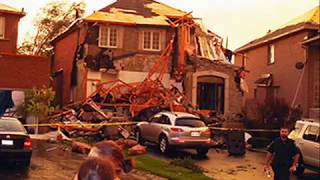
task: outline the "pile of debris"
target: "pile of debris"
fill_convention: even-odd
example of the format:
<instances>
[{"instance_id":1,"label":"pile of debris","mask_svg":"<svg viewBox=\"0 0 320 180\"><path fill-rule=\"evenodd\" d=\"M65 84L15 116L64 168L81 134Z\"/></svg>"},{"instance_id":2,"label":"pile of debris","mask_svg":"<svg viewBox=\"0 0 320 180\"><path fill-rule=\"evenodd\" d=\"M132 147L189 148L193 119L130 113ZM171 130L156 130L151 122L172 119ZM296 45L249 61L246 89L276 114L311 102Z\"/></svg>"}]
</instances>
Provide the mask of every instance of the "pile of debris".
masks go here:
<instances>
[{"instance_id":1,"label":"pile of debris","mask_svg":"<svg viewBox=\"0 0 320 180\"><path fill-rule=\"evenodd\" d=\"M115 82L102 83L98 89L82 103L76 103L65 107L59 112L50 117L50 123L63 123L59 128L67 137L92 136L103 139L118 139L120 134L124 138L128 138L132 131L132 126L106 126L105 123L119 123L145 120L154 114L165 109L170 110L188 111L188 109L192 109L191 103L186 103L182 93L179 92L177 88L168 89L164 87L160 81L145 81L140 84L126 84L120 80Z\"/></svg>"},{"instance_id":2,"label":"pile of debris","mask_svg":"<svg viewBox=\"0 0 320 180\"><path fill-rule=\"evenodd\" d=\"M113 112L102 109L90 98L81 103L80 102L66 106L61 110L50 116L50 123L60 123L59 128L55 125L51 126L51 128L57 128L61 132L68 138L82 137L86 137L91 138L95 140L110 139L115 139L121 136L127 139L130 135L127 129L125 129L129 127L113 126L106 126L106 123L120 122L128 122L128 117L122 116L115 116Z\"/></svg>"}]
</instances>

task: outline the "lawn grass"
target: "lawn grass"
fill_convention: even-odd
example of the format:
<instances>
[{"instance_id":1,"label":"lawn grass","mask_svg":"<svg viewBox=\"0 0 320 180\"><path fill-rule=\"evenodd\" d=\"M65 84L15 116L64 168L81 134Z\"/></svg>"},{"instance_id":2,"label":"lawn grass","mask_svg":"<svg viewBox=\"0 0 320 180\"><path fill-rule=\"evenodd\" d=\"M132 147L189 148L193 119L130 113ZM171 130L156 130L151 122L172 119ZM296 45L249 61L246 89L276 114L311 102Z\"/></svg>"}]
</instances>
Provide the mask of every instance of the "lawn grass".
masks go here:
<instances>
[{"instance_id":1,"label":"lawn grass","mask_svg":"<svg viewBox=\"0 0 320 180\"><path fill-rule=\"evenodd\" d=\"M150 156L152 155L144 154L146 155L130 156L135 159L136 163L136 167L137 169L142 171L146 171L161 177L167 178L171 180L184 180L188 179L197 180L210 180L212 179L199 172L193 172L192 170L177 166L173 165L166 161Z\"/></svg>"}]
</instances>

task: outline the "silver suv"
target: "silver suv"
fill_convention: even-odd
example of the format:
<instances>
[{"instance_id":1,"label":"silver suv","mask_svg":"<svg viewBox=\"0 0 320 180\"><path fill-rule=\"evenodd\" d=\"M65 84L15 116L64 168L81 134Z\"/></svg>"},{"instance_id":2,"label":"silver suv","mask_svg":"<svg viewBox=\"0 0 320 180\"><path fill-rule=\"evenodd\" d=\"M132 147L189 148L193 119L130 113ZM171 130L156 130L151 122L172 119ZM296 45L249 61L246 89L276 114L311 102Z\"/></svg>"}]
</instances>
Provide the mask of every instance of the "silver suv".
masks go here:
<instances>
[{"instance_id":1,"label":"silver suv","mask_svg":"<svg viewBox=\"0 0 320 180\"><path fill-rule=\"evenodd\" d=\"M152 142L158 144L159 150L163 153L168 152L169 147L192 148L196 149L198 154L204 156L208 153L209 148L210 148L212 143L211 136L211 131L199 117L195 115L189 113L177 112L160 112L151 117L148 122L141 122L137 124L136 133L136 137L139 143L142 144L146 141Z\"/></svg>"},{"instance_id":2,"label":"silver suv","mask_svg":"<svg viewBox=\"0 0 320 180\"><path fill-rule=\"evenodd\" d=\"M290 138L294 140L300 151L300 162L296 173L297 173L298 176L302 175L304 170L304 167L319 171L320 169L320 145L319 120L311 119L303 119L305 120L300 120L296 122L294 130L290 132L289 137Z\"/></svg>"}]
</instances>

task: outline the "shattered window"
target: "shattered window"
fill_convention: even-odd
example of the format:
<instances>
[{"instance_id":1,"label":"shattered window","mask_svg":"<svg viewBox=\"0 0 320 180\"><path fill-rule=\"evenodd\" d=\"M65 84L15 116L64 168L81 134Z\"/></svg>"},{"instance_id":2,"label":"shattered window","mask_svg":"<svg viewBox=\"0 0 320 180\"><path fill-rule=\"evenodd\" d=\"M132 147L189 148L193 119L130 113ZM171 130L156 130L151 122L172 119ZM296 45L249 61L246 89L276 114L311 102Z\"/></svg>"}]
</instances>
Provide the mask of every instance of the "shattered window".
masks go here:
<instances>
[{"instance_id":1,"label":"shattered window","mask_svg":"<svg viewBox=\"0 0 320 180\"><path fill-rule=\"evenodd\" d=\"M154 31L156 32L148 31L144 31L143 36L143 49L146 50L160 50L160 32Z\"/></svg>"},{"instance_id":2,"label":"shattered window","mask_svg":"<svg viewBox=\"0 0 320 180\"><path fill-rule=\"evenodd\" d=\"M5 31L5 18L1 16L0 17L0 39L4 39L5 33L4 35Z\"/></svg>"},{"instance_id":3,"label":"shattered window","mask_svg":"<svg viewBox=\"0 0 320 180\"><path fill-rule=\"evenodd\" d=\"M117 43L118 33L116 28L114 28L106 26L100 26L99 41L99 46L102 47L111 47L115 48L117 47Z\"/></svg>"}]
</instances>

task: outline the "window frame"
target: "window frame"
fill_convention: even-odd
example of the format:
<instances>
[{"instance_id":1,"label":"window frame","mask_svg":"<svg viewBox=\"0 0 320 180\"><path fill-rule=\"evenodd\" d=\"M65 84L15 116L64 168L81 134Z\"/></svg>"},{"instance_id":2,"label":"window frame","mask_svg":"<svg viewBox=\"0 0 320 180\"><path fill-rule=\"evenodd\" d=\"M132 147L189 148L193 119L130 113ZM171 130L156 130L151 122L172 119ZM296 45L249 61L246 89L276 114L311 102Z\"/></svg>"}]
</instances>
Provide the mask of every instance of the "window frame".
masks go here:
<instances>
[{"instance_id":1,"label":"window frame","mask_svg":"<svg viewBox=\"0 0 320 180\"><path fill-rule=\"evenodd\" d=\"M193 117L180 117L176 118L174 125L174 126L181 127L188 127L197 128L206 127L206 125L204 121L202 119ZM185 123L182 124L177 124L177 122L178 122L181 121ZM185 122L192 122L190 123L194 122L194 124L190 125L192 124L188 124ZM198 123L195 123L196 122ZM194 126L195 125L197 126Z\"/></svg>"},{"instance_id":2,"label":"window frame","mask_svg":"<svg viewBox=\"0 0 320 180\"><path fill-rule=\"evenodd\" d=\"M5 39L5 34L6 20L5 16L0 16L0 34L2 30L3 36L0 36L0 39Z\"/></svg>"},{"instance_id":3,"label":"window frame","mask_svg":"<svg viewBox=\"0 0 320 180\"><path fill-rule=\"evenodd\" d=\"M160 119L160 115L156 115L158 116L153 116L150 120L151 123L159 123Z\"/></svg>"},{"instance_id":4,"label":"window frame","mask_svg":"<svg viewBox=\"0 0 320 180\"><path fill-rule=\"evenodd\" d=\"M242 67L247 67L247 53L244 53L242 57Z\"/></svg>"},{"instance_id":5,"label":"window frame","mask_svg":"<svg viewBox=\"0 0 320 180\"><path fill-rule=\"evenodd\" d=\"M268 53L267 51L268 55L267 60L267 64L270 65L275 64L275 46L274 44L270 44L269 46L268 44Z\"/></svg>"},{"instance_id":6,"label":"window frame","mask_svg":"<svg viewBox=\"0 0 320 180\"><path fill-rule=\"evenodd\" d=\"M170 119L166 114L165 116L164 114L160 116L159 120L159 124L167 125L171 125L171 123Z\"/></svg>"},{"instance_id":7,"label":"window frame","mask_svg":"<svg viewBox=\"0 0 320 180\"><path fill-rule=\"evenodd\" d=\"M120 34L120 29L114 26L102 25L100 25L99 28L99 35L98 46L104 48L119 48L120 44L119 42L120 36L119 38ZM115 41L116 45L111 45L111 39L110 41L111 33L111 29L115 29L116 30L116 34L115 38L116 37ZM104 29L108 32L106 32L107 36L107 40L106 40L107 42L106 43L102 43L102 29Z\"/></svg>"},{"instance_id":8,"label":"window frame","mask_svg":"<svg viewBox=\"0 0 320 180\"><path fill-rule=\"evenodd\" d=\"M308 125L305 130L302 136L303 139L309 141L317 143L317 142L319 139L319 127L312 125ZM315 135L315 139L313 140L309 138L306 138L305 135L309 135L310 130L309 129L311 128L316 128L318 131L315 132L315 134L311 134L311 135ZM308 134L305 133L309 132L308 133Z\"/></svg>"},{"instance_id":9,"label":"window frame","mask_svg":"<svg viewBox=\"0 0 320 180\"><path fill-rule=\"evenodd\" d=\"M142 46L141 46L143 50L148 51L161 51L162 45L161 47L162 43L161 44L162 40L162 34L160 30L143 30L142 33ZM158 45L159 49L157 49L153 48L154 34L155 33L159 33L159 40ZM150 33L150 40L149 44L150 48L145 48L145 33Z\"/></svg>"}]
</instances>

